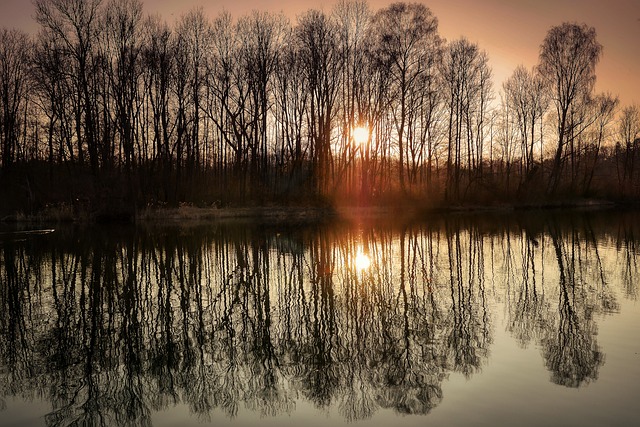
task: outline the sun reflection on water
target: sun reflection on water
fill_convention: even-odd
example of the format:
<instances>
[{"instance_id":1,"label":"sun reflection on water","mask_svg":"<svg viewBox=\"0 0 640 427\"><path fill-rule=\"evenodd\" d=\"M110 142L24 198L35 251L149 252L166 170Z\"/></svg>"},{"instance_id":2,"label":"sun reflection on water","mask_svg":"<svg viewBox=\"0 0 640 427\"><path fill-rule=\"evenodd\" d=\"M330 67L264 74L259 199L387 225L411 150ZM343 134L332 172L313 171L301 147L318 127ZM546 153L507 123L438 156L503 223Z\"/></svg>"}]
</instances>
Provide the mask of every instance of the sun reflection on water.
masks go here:
<instances>
[{"instance_id":1,"label":"sun reflection on water","mask_svg":"<svg viewBox=\"0 0 640 427\"><path fill-rule=\"evenodd\" d=\"M367 255L360 249L359 249L355 257L355 266L358 271L363 271L367 270L370 266L371 265L371 261L368 255Z\"/></svg>"}]
</instances>

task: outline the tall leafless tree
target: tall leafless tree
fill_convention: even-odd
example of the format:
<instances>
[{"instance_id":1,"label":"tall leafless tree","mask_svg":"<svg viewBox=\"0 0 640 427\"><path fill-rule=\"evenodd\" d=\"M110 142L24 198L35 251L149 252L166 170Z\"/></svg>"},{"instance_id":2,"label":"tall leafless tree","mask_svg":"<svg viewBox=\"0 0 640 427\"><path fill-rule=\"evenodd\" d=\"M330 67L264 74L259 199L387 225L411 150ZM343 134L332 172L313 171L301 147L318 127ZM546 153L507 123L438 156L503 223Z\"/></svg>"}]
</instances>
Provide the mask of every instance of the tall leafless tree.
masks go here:
<instances>
[{"instance_id":1,"label":"tall leafless tree","mask_svg":"<svg viewBox=\"0 0 640 427\"><path fill-rule=\"evenodd\" d=\"M480 171L483 160L483 144L485 128L485 119L491 94L490 70L486 53L480 50L478 46L463 38L450 43L447 47L441 66L447 95L448 119L447 179L447 197L453 200L459 200L461 196L462 179L463 169L469 171L469 181L471 171Z\"/></svg>"},{"instance_id":2,"label":"tall leafless tree","mask_svg":"<svg viewBox=\"0 0 640 427\"><path fill-rule=\"evenodd\" d=\"M365 0L342 0L337 2L332 12L332 17L337 25L339 54L341 63L340 88L339 138L337 146L336 167L338 177L346 176L351 186L355 185L356 168L353 161L358 150L365 151L361 157L366 157L368 144L358 147L354 142L352 132L355 127L362 126L369 128L373 126L366 107L368 103L364 93L365 80L371 77L368 73L367 62L367 54L368 34L370 26L371 12ZM367 173L363 172L362 180L367 179ZM337 182L342 182L342 178L338 178Z\"/></svg>"},{"instance_id":3,"label":"tall leafless tree","mask_svg":"<svg viewBox=\"0 0 640 427\"><path fill-rule=\"evenodd\" d=\"M255 11L250 15L243 18L238 22L237 33L240 37L240 65L245 71L249 86L248 90L250 94L250 113L252 117L249 143L251 155L251 168L253 179L257 179L258 170L262 171L262 181L267 177L269 161L268 138L270 134L268 126L269 120L268 115L271 103L273 77L284 42L288 23L284 15L273 15Z\"/></svg>"},{"instance_id":4,"label":"tall leafless tree","mask_svg":"<svg viewBox=\"0 0 640 427\"><path fill-rule=\"evenodd\" d=\"M341 63L339 55L337 30L335 22L331 20L329 16L319 10L310 10L300 17L298 24L294 30L299 46L302 64L302 71L307 81L309 94L309 105L307 122L311 144L312 174L317 181L316 186L317 190L322 193L329 189L334 169L331 145L333 127L338 110L336 105L339 93L339 78L341 70Z\"/></svg>"},{"instance_id":5,"label":"tall leafless tree","mask_svg":"<svg viewBox=\"0 0 640 427\"><path fill-rule=\"evenodd\" d=\"M405 162L408 126L407 120L409 115L417 107L411 103L418 100L413 96L426 75L430 76L433 72L435 60L439 56L440 39L437 32L438 21L429 8L419 3L394 3L386 8L380 10L374 15L372 25L374 30L372 35L380 64L389 68L390 83L392 87L392 97L396 98L397 102L393 104L393 116L397 135L399 167L398 174L401 189L405 191Z\"/></svg>"},{"instance_id":6,"label":"tall leafless tree","mask_svg":"<svg viewBox=\"0 0 640 427\"><path fill-rule=\"evenodd\" d=\"M603 145L612 133L610 128L615 116L619 102L618 98L608 94L599 94L592 99L591 104L592 125L587 137L590 142L585 149L586 164L582 188L585 195L588 195L590 191L597 165L600 159Z\"/></svg>"},{"instance_id":7,"label":"tall leafless tree","mask_svg":"<svg viewBox=\"0 0 640 427\"><path fill-rule=\"evenodd\" d=\"M24 113L28 99L28 90L31 61L31 42L27 34L17 30L0 29L0 148L1 152L0 161L0 166L5 171L9 170L15 160L20 148L24 148L27 142L21 139L21 129L24 119Z\"/></svg>"},{"instance_id":8,"label":"tall leafless tree","mask_svg":"<svg viewBox=\"0 0 640 427\"><path fill-rule=\"evenodd\" d=\"M144 160L151 162L150 172L159 176L159 182L153 192L153 197L162 200L171 200L173 195L170 185L171 171L173 167L173 150L171 140L172 129L171 98L170 90L174 76L175 69L174 36L167 24L162 22L158 16L149 17L143 22L141 59L143 66L142 78L143 82L145 121L144 126L148 135L147 142L151 141L152 148L150 156Z\"/></svg>"},{"instance_id":9,"label":"tall leafless tree","mask_svg":"<svg viewBox=\"0 0 640 427\"><path fill-rule=\"evenodd\" d=\"M35 18L45 31L49 31L53 39L60 41L64 51L72 61L76 90L76 136L78 160L82 163L84 159L84 148L86 145L92 170L95 175L99 168L98 148L99 143L95 94L92 82L94 75L92 71L92 61L99 35L98 27L102 0L35 0L36 13Z\"/></svg>"},{"instance_id":10,"label":"tall leafless tree","mask_svg":"<svg viewBox=\"0 0 640 427\"><path fill-rule=\"evenodd\" d=\"M135 151L138 130L139 120L139 95L141 67L140 60L141 47L139 42L142 26L142 3L138 0L111 0L107 5L104 19L106 36L103 45L107 58L110 93L113 100L112 111L107 112L108 116L112 115L118 137L121 152L124 157L124 164L129 172L136 160ZM102 163L107 163L113 160L113 150L109 150L110 141L104 141L103 148L104 153Z\"/></svg>"},{"instance_id":11,"label":"tall leafless tree","mask_svg":"<svg viewBox=\"0 0 640 427\"><path fill-rule=\"evenodd\" d=\"M513 112L520 139L521 173L521 183L525 181L534 169L535 162L534 149L536 141L536 127L539 123L547 108L548 104L544 83L536 70L529 71L523 66L518 66L510 77L504 82L505 100L510 106L510 110Z\"/></svg>"},{"instance_id":12,"label":"tall leafless tree","mask_svg":"<svg viewBox=\"0 0 640 427\"><path fill-rule=\"evenodd\" d=\"M636 158L640 153L640 108L635 104L623 109L619 118L618 131L619 144L617 149L619 158L621 157L623 161L618 161L618 178L620 184L623 188L623 192L627 192L630 189L626 188L632 183L636 167ZM623 167L619 166L621 162Z\"/></svg>"},{"instance_id":13,"label":"tall leafless tree","mask_svg":"<svg viewBox=\"0 0 640 427\"><path fill-rule=\"evenodd\" d=\"M550 29L541 45L539 71L551 89L551 98L556 107L558 139L551 172L548 189L551 193L556 191L560 182L565 148L573 139L574 124L571 118L571 111L586 100L593 89L596 77L594 68L599 61L603 46L597 41L595 29L584 24L570 23L564 23Z\"/></svg>"},{"instance_id":14,"label":"tall leafless tree","mask_svg":"<svg viewBox=\"0 0 640 427\"><path fill-rule=\"evenodd\" d=\"M306 126L304 118L307 116L308 100L307 81L302 70L302 62L298 47L298 42L289 31L279 56L274 79L275 125L278 130L279 147L276 151L278 168L282 170L287 183L284 190L287 192L304 187L306 174L304 166L310 150L308 139L304 137Z\"/></svg>"}]
</instances>

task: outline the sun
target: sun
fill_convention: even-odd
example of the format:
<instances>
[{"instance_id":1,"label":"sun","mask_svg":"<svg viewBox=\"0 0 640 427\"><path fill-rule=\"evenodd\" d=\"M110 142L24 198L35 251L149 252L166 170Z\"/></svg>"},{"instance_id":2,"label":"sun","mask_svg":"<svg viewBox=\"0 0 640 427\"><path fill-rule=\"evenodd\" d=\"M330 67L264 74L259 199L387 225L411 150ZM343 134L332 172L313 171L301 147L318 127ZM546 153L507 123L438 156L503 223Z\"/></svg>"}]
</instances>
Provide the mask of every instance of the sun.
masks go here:
<instances>
[{"instance_id":1,"label":"sun","mask_svg":"<svg viewBox=\"0 0 640 427\"><path fill-rule=\"evenodd\" d=\"M352 131L352 135L355 143L359 145L366 143L368 141L370 133L368 128L364 126L358 126L360 127L355 127Z\"/></svg>"}]
</instances>

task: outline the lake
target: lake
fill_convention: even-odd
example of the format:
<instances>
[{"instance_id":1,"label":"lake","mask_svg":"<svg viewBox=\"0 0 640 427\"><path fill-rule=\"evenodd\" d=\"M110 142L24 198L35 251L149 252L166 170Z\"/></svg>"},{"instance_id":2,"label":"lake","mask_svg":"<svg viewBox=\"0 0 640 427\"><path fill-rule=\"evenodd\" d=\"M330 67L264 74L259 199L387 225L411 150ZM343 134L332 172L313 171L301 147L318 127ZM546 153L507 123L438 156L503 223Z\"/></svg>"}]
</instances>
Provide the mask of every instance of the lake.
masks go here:
<instances>
[{"instance_id":1,"label":"lake","mask_svg":"<svg viewBox=\"0 0 640 427\"><path fill-rule=\"evenodd\" d=\"M187 224L183 226L64 226L47 235L3 234L0 243L0 426L66 426L70 425L141 426L204 425L320 426L357 425L431 426L558 425L569 426L640 425L640 305L640 213L609 211L579 212L552 212L435 215L404 225L383 218L313 224Z\"/></svg>"}]
</instances>

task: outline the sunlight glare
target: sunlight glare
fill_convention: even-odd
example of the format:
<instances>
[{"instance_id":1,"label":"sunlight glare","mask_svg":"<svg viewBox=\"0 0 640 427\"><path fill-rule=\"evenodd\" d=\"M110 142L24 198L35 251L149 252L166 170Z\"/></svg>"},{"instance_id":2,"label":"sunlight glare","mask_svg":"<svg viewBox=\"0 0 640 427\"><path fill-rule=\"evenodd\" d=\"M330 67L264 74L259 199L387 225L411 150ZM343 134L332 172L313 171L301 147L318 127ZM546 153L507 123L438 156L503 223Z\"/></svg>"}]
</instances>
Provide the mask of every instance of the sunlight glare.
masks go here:
<instances>
[{"instance_id":1,"label":"sunlight glare","mask_svg":"<svg viewBox=\"0 0 640 427\"><path fill-rule=\"evenodd\" d=\"M355 258L355 266L358 271L362 271L366 270L370 267L371 261L369 257L360 250L359 250Z\"/></svg>"},{"instance_id":2,"label":"sunlight glare","mask_svg":"<svg viewBox=\"0 0 640 427\"><path fill-rule=\"evenodd\" d=\"M353 129L353 138L355 143L359 145L366 143L369 138L369 129L364 126L360 126Z\"/></svg>"}]
</instances>

